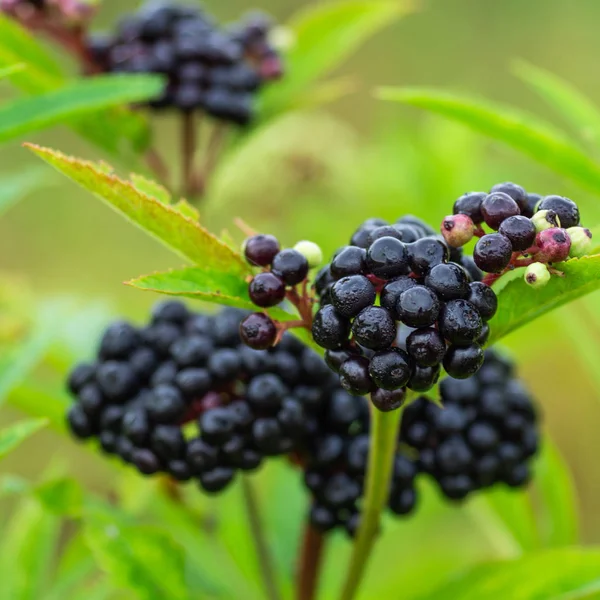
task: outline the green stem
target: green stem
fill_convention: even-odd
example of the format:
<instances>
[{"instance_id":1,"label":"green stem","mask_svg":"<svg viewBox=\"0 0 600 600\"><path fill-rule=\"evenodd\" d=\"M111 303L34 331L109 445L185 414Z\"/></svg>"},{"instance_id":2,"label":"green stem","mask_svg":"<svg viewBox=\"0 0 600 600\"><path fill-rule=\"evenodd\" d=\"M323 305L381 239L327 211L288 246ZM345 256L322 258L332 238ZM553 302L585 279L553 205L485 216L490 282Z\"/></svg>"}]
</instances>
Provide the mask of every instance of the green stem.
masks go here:
<instances>
[{"instance_id":1,"label":"green stem","mask_svg":"<svg viewBox=\"0 0 600 600\"><path fill-rule=\"evenodd\" d=\"M270 553L263 526L261 521L258 503L254 488L247 475L242 478L242 488L244 499L244 503L259 564L266 596L270 600L281 600L281 596L279 593L276 582L275 570Z\"/></svg>"},{"instance_id":2,"label":"green stem","mask_svg":"<svg viewBox=\"0 0 600 600\"><path fill-rule=\"evenodd\" d=\"M394 460L398 441L398 432L403 408L392 412L384 413L376 410L371 403L371 445L369 455L364 500L362 506L362 512L359 530L357 535L340 600L352 600L356 595L363 579L378 532L381 514L388 500Z\"/></svg>"}]
</instances>

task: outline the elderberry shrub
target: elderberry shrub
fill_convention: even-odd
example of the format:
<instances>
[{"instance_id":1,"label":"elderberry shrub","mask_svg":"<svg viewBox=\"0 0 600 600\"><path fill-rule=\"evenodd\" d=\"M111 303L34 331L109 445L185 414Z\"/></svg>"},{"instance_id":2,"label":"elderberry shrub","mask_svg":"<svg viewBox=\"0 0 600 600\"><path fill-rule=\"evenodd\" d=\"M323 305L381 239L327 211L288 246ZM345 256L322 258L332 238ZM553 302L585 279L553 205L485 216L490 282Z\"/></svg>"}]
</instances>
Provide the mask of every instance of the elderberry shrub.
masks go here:
<instances>
[{"instance_id":1,"label":"elderberry shrub","mask_svg":"<svg viewBox=\"0 0 600 600\"><path fill-rule=\"evenodd\" d=\"M521 383L514 375L514 365L495 351L487 349L483 366L475 376L467 380L444 378L439 387L443 407L437 406L424 397L419 398L406 408L402 423L401 439L408 447L417 452L419 469L428 474L438 483L443 494L453 500L463 499L473 491L501 483L518 488L530 479L532 457L537 453L539 445L538 415L531 397Z\"/></svg>"},{"instance_id":2,"label":"elderberry shrub","mask_svg":"<svg viewBox=\"0 0 600 600\"><path fill-rule=\"evenodd\" d=\"M459 378L472 376L479 368L483 360L482 344L486 337L486 323L495 313L496 307L494 290L479 281L481 274L470 258L463 255L461 249L452 248L425 223L413 216L405 216L392 225L380 219L370 219L364 222L353 235L349 245L337 251L331 262L316 275L315 288L321 306L314 319L312 331L315 342L326 349L326 361L339 375L343 387L357 396L371 393L377 408L400 407L404 393L390 394L407 388L416 391L427 391L438 381L442 364L450 375ZM399 328L408 333L400 340ZM481 285L487 289L485 293L480 290Z\"/></svg>"},{"instance_id":3,"label":"elderberry shrub","mask_svg":"<svg viewBox=\"0 0 600 600\"><path fill-rule=\"evenodd\" d=\"M95 362L77 365L69 375L68 386L76 401L69 410L67 418L72 434L81 439L95 438L106 453L116 455L146 475L163 472L180 481L197 480L206 492L217 492L227 487L238 470L253 471L268 457L308 451L315 433L326 422L338 427L336 419L347 419L342 408L358 401L340 388L336 377L317 354L288 334L277 347L266 350L253 350L240 342L239 325L247 313L234 309L226 309L216 315L194 314L179 302L166 302L157 306L148 325L140 328L123 321L110 324L102 337Z\"/></svg>"},{"instance_id":4,"label":"elderberry shrub","mask_svg":"<svg viewBox=\"0 0 600 600\"><path fill-rule=\"evenodd\" d=\"M101 72L156 73L166 76L167 82L160 96L151 100L149 106L154 109L175 108L182 111L201 110L218 119L245 126L253 118L256 92L267 82L282 75L282 61L267 38L272 25L269 19L258 13L249 14L246 19L227 27L221 27L199 7L165 2L149 2L136 13L126 16L111 35L90 37L87 41L88 51Z\"/></svg>"}]
</instances>

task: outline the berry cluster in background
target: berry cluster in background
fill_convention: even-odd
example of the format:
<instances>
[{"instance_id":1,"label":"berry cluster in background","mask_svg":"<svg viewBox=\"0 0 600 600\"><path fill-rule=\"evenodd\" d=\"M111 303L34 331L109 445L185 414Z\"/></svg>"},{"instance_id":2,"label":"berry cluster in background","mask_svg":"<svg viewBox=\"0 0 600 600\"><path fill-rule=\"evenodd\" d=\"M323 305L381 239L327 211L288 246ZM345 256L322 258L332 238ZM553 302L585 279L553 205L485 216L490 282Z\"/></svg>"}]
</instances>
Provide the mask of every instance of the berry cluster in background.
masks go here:
<instances>
[{"instance_id":1,"label":"berry cluster in background","mask_svg":"<svg viewBox=\"0 0 600 600\"><path fill-rule=\"evenodd\" d=\"M193 6L151 2L120 22L114 34L89 36L86 43L99 72L156 73L167 76L167 83L161 96L152 100L149 106L155 109L173 108L184 111L201 110L216 118L242 125L247 124L254 115L255 93L265 83L282 75L282 63L276 51L267 38L272 24L267 17L258 13L250 14L243 20L225 28L218 25L201 9Z\"/></svg>"},{"instance_id":2,"label":"berry cluster in background","mask_svg":"<svg viewBox=\"0 0 600 600\"><path fill-rule=\"evenodd\" d=\"M109 326L101 339L96 362L77 365L69 377L69 387L76 399L67 416L72 434L81 439L96 438L105 453L117 456L146 476L162 473L181 482L196 480L207 493L222 492L233 480L237 471L255 471L268 457L283 456L303 471L303 481L312 498L308 519L323 533L340 527L353 536L359 524L370 443L370 414L367 400L344 391L337 378L318 355L287 333L275 348L254 350L241 343L238 326L247 313L231 308L214 315L194 314L177 301L157 305L150 323L141 329L121 320ZM470 492L503 482L516 487L528 481L530 458L537 452L537 419L531 398L514 376L512 364L488 349L482 369L471 380L445 379L440 386L444 410L422 397L407 407L405 423L399 433L388 506L395 515L407 515L416 508L418 496L415 484L419 475L432 477L449 499L462 499Z\"/></svg>"},{"instance_id":3,"label":"berry cluster in background","mask_svg":"<svg viewBox=\"0 0 600 600\"><path fill-rule=\"evenodd\" d=\"M580 213L576 203L565 197L554 195L544 196L529 194L520 186L514 183L506 182L494 186L489 193L475 192L464 194L454 204L453 215L445 218L442 224L441 231L448 244L457 248L467 244L475 235L478 239L473 252L474 261L480 269L488 274L485 281L490 284L507 271L520 267L526 267L525 282L534 287L541 287L548 282L552 274L559 275L563 274L552 265L585 254L591 249L591 231L580 226ZM485 233L483 223L491 229L493 233Z\"/></svg>"}]
</instances>

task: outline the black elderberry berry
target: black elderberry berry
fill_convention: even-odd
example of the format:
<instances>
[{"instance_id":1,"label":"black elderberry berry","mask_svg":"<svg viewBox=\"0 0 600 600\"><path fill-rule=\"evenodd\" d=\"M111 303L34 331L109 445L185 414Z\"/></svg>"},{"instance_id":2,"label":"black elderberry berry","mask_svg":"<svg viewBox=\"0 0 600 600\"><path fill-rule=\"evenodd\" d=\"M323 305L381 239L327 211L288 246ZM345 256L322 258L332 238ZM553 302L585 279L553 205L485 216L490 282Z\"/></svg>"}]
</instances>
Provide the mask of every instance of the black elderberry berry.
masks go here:
<instances>
[{"instance_id":1,"label":"black elderberry berry","mask_svg":"<svg viewBox=\"0 0 600 600\"><path fill-rule=\"evenodd\" d=\"M151 428L147 412L145 408L141 406L135 406L125 411L122 418L122 433L137 446L143 446L147 441L150 434Z\"/></svg>"},{"instance_id":2,"label":"black elderberry berry","mask_svg":"<svg viewBox=\"0 0 600 600\"><path fill-rule=\"evenodd\" d=\"M228 348L220 348L211 355L208 362L208 369L215 380L226 382L234 380L238 373L242 365L240 356L236 349Z\"/></svg>"},{"instance_id":3,"label":"black elderberry berry","mask_svg":"<svg viewBox=\"0 0 600 600\"><path fill-rule=\"evenodd\" d=\"M67 414L67 419L70 430L74 433L74 435L81 439L87 439L95 434L95 429L92 421L88 415L83 410L81 406L77 405L73 405L69 410Z\"/></svg>"},{"instance_id":4,"label":"black elderberry berry","mask_svg":"<svg viewBox=\"0 0 600 600\"><path fill-rule=\"evenodd\" d=\"M448 262L449 258L449 251L447 246L440 240L433 238L422 238L407 246L409 257L410 266L413 272L420 276L424 276L436 265Z\"/></svg>"},{"instance_id":5,"label":"black elderberry berry","mask_svg":"<svg viewBox=\"0 0 600 600\"><path fill-rule=\"evenodd\" d=\"M245 257L250 264L261 266L267 266L271 264L274 258L280 250L280 245L278 240L272 235L259 234L249 238L245 243L244 248Z\"/></svg>"},{"instance_id":6,"label":"black elderberry berry","mask_svg":"<svg viewBox=\"0 0 600 600\"><path fill-rule=\"evenodd\" d=\"M378 350L386 348L392 345L396 337L396 326L394 320L387 310L378 306L370 306L361 311L354 320L352 326L352 332L355 340L363 347L373 350Z\"/></svg>"},{"instance_id":7,"label":"black elderberry berry","mask_svg":"<svg viewBox=\"0 0 600 600\"><path fill-rule=\"evenodd\" d=\"M463 268L453 262L446 264L441 264L433 267L425 279L425 286L436 293L441 300L445 301L468 297L469 291L469 284L467 275Z\"/></svg>"},{"instance_id":8,"label":"black elderberry berry","mask_svg":"<svg viewBox=\"0 0 600 600\"><path fill-rule=\"evenodd\" d=\"M173 343L178 340L181 334L180 328L172 322L161 320L145 329L142 334L147 344L158 353L163 356L168 354Z\"/></svg>"},{"instance_id":9,"label":"black elderberry berry","mask_svg":"<svg viewBox=\"0 0 600 600\"><path fill-rule=\"evenodd\" d=\"M131 454L131 460L136 467L142 474L151 475L160 471L161 467L161 463L155 453L148 449L144 448L135 448Z\"/></svg>"},{"instance_id":10,"label":"black elderberry berry","mask_svg":"<svg viewBox=\"0 0 600 600\"><path fill-rule=\"evenodd\" d=\"M439 325L440 332L446 340L453 344L460 345L469 345L477 339L481 332L483 322L475 306L466 300L459 299L447 302L443 307L440 314Z\"/></svg>"},{"instance_id":11,"label":"black elderberry berry","mask_svg":"<svg viewBox=\"0 0 600 600\"><path fill-rule=\"evenodd\" d=\"M557 215L560 221L560 227L566 229L573 227L578 226L580 221L580 216L578 206L571 200L567 198L553 195L554 196L545 196L541 201L537 209L538 211L547 210L553 210Z\"/></svg>"},{"instance_id":12,"label":"black elderberry berry","mask_svg":"<svg viewBox=\"0 0 600 600\"><path fill-rule=\"evenodd\" d=\"M277 329L273 320L267 315L263 313L253 313L245 318L240 325L240 337L245 344L254 349L263 350L268 348L274 345L277 335Z\"/></svg>"},{"instance_id":13,"label":"black elderberry berry","mask_svg":"<svg viewBox=\"0 0 600 600\"><path fill-rule=\"evenodd\" d=\"M129 356L137 347L140 341L140 336L137 330L127 322L119 321L110 325L106 330L100 343L99 355L101 359L126 360Z\"/></svg>"},{"instance_id":14,"label":"black elderberry berry","mask_svg":"<svg viewBox=\"0 0 600 600\"><path fill-rule=\"evenodd\" d=\"M472 256L463 256L460 262L460 264L465 270L467 274L471 281L476 282L482 281L483 277L484 277L483 273L475 263Z\"/></svg>"},{"instance_id":15,"label":"black elderberry berry","mask_svg":"<svg viewBox=\"0 0 600 600\"><path fill-rule=\"evenodd\" d=\"M342 317L351 318L355 317L365 308L373 304L376 297L376 292L375 288L368 278L362 275L352 275L354 276L345 277L336 282L331 289L331 301L336 310Z\"/></svg>"},{"instance_id":16,"label":"black elderberry berry","mask_svg":"<svg viewBox=\"0 0 600 600\"><path fill-rule=\"evenodd\" d=\"M210 470L217 466L218 462L219 454L218 448L208 443L204 439L198 438L188 441L186 452L186 459L192 473L199 474Z\"/></svg>"},{"instance_id":17,"label":"black elderberry berry","mask_svg":"<svg viewBox=\"0 0 600 600\"><path fill-rule=\"evenodd\" d=\"M393 225L384 225L374 229L369 233L369 237L368 239L369 245L372 245L374 241L383 237L392 237L402 241L403 235L399 228Z\"/></svg>"},{"instance_id":18,"label":"black elderberry berry","mask_svg":"<svg viewBox=\"0 0 600 600\"><path fill-rule=\"evenodd\" d=\"M98 386L92 383L89 383L80 390L78 396L79 403L84 412L91 418L93 419L99 416L104 407L105 401L101 391Z\"/></svg>"},{"instance_id":19,"label":"black elderberry berry","mask_svg":"<svg viewBox=\"0 0 600 600\"><path fill-rule=\"evenodd\" d=\"M507 194L502 192L495 192L488 195L483 201L481 207L481 211L485 222L492 230L498 230L502 222L509 217L520 214L519 206L515 200Z\"/></svg>"},{"instance_id":20,"label":"black elderberry berry","mask_svg":"<svg viewBox=\"0 0 600 600\"><path fill-rule=\"evenodd\" d=\"M498 305L498 299L493 289L489 286L480 282L473 282L469 284L470 292L467 300L476 308L481 318L484 322L490 320L496 313Z\"/></svg>"},{"instance_id":21,"label":"black elderberry berry","mask_svg":"<svg viewBox=\"0 0 600 600\"><path fill-rule=\"evenodd\" d=\"M182 457L185 451L185 441L181 430L178 426L170 425L158 425L152 432L150 441L152 449L162 460L167 461L177 459Z\"/></svg>"},{"instance_id":22,"label":"black elderberry berry","mask_svg":"<svg viewBox=\"0 0 600 600\"><path fill-rule=\"evenodd\" d=\"M309 518L312 525L318 530L322 532L327 532L334 528L337 524L337 519L334 511L329 508L319 504L313 504L310 511Z\"/></svg>"},{"instance_id":23,"label":"black elderberry berry","mask_svg":"<svg viewBox=\"0 0 600 600\"><path fill-rule=\"evenodd\" d=\"M382 307L389 311L392 316L396 319L400 319L396 310L399 297L405 291L418 285L416 281L412 278L407 276L402 276L386 283L382 289L380 296L380 303Z\"/></svg>"},{"instance_id":24,"label":"black elderberry berry","mask_svg":"<svg viewBox=\"0 0 600 600\"><path fill-rule=\"evenodd\" d=\"M541 200L542 196L538 194L533 193L529 193L527 199L527 206L525 210L521 210L522 215L528 218L532 217L536 211L537 206Z\"/></svg>"},{"instance_id":25,"label":"black elderberry berry","mask_svg":"<svg viewBox=\"0 0 600 600\"><path fill-rule=\"evenodd\" d=\"M330 267L331 276L335 279L340 279L343 277L354 275L363 274L367 271L366 258L366 251L362 248L355 246L347 246L333 258Z\"/></svg>"},{"instance_id":26,"label":"black elderberry berry","mask_svg":"<svg viewBox=\"0 0 600 600\"><path fill-rule=\"evenodd\" d=\"M425 286L417 285L407 290L400 295L396 307L396 312L402 323L411 327L427 327L433 324L437 320L440 310L441 305L435 292Z\"/></svg>"},{"instance_id":27,"label":"black elderberry berry","mask_svg":"<svg viewBox=\"0 0 600 600\"><path fill-rule=\"evenodd\" d=\"M483 363L484 355L480 347L476 343L468 346L459 346L451 345L448 349L444 358L443 363L444 368L449 375L457 379L462 379L470 377L476 373Z\"/></svg>"},{"instance_id":28,"label":"black elderberry berry","mask_svg":"<svg viewBox=\"0 0 600 600\"><path fill-rule=\"evenodd\" d=\"M295 249L285 249L278 253L272 261L272 272L283 280L286 285L292 286L302 282L306 277L308 273L309 267L306 257Z\"/></svg>"},{"instance_id":29,"label":"black elderberry berry","mask_svg":"<svg viewBox=\"0 0 600 600\"><path fill-rule=\"evenodd\" d=\"M175 422L182 418L185 413L186 407L185 401L181 393L175 386L162 384L153 388L147 396L146 405L150 418L157 423L170 423Z\"/></svg>"},{"instance_id":30,"label":"black elderberry berry","mask_svg":"<svg viewBox=\"0 0 600 600\"><path fill-rule=\"evenodd\" d=\"M203 490L209 493L216 493L223 490L233 481L235 474L235 470L229 467L222 466L218 466L210 470L200 473L199 480L201 486Z\"/></svg>"},{"instance_id":31,"label":"black elderberry berry","mask_svg":"<svg viewBox=\"0 0 600 600\"><path fill-rule=\"evenodd\" d=\"M408 382L412 374L412 367L410 359L406 352L397 348L390 348L386 350L378 352L371 358L369 368L369 373L373 381L377 386L386 390L396 390L405 386Z\"/></svg>"},{"instance_id":32,"label":"black elderberry berry","mask_svg":"<svg viewBox=\"0 0 600 600\"><path fill-rule=\"evenodd\" d=\"M75 395L86 385L94 381L96 369L94 365L82 363L76 366L71 372L68 377L67 386L70 392Z\"/></svg>"},{"instance_id":33,"label":"black elderberry berry","mask_svg":"<svg viewBox=\"0 0 600 600\"><path fill-rule=\"evenodd\" d=\"M369 272L381 279L388 280L403 274L407 273L409 268L408 255L405 244L396 238L387 236L375 240L370 246L367 251L366 261Z\"/></svg>"},{"instance_id":34,"label":"black elderberry berry","mask_svg":"<svg viewBox=\"0 0 600 600\"><path fill-rule=\"evenodd\" d=\"M505 182L494 185L491 190L491 193L501 192L511 197L517 204L522 215L527 210L528 206L528 195L524 188L519 185L512 182Z\"/></svg>"},{"instance_id":35,"label":"black elderberry berry","mask_svg":"<svg viewBox=\"0 0 600 600\"><path fill-rule=\"evenodd\" d=\"M288 390L279 377L270 373L267 373L256 376L250 383L246 392L246 396L251 405L265 409L278 409L286 396L288 395Z\"/></svg>"},{"instance_id":36,"label":"black elderberry berry","mask_svg":"<svg viewBox=\"0 0 600 600\"><path fill-rule=\"evenodd\" d=\"M441 363L446 351L446 344L442 336L437 329L431 328L423 328L415 330L408 335L406 342L406 348L409 355L417 365L425 367L433 367Z\"/></svg>"},{"instance_id":37,"label":"black elderberry berry","mask_svg":"<svg viewBox=\"0 0 600 600\"><path fill-rule=\"evenodd\" d=\"M371 396L371 400L376 409L382 412L390 412L396 410L402 406L406 399L406 392L404 388L393 390L377 389Z\"/></svg>"},{"instance_id":38,"label":"black elderberry berry","mask_svg":"<svg viewBox=\"0 0 600 600\"><path fill-rule=\"evenodd\" d=\"M536 229L534 223L528 218L520 215L516 215L508 218L502 222L498 230L499 232L510 240L513 251L523 251L528 249L534 244L536 235Z\"/></svg>"},{"instance_id":39,"label":"black elderberry berry","mask_svg":"<svg viewBox=\"0 0 600 600\"><path fill-rule=\"evenodd\" d=\"M498 273L507 267L511 260L513 249L510 240L505 236L499 233L486 235L478 240L474 250L474 259L477 266L485 272L494 273Z\"/></svg>"},{"instance_id":40,"label":"black elderberry berry","mask_svg":"<svg viewBox=\"0 0 600 600\"><path fill-rule=\"evenodd\" d=\"M186 367L203 366L214 351L214 345L211 339L206 336L198 335L181 336L171 347L170 352L172 358L179 367Z\"/></svg>"},{"instance_id":41,"label":"black elderberry berry","mask_svg":"<svg viewBox=\"0 0 600 600\"><path fill-rule=\"evenodd\" d=\"M280 303L285 298L285 284L282 278L271 272L264 272L256 275L249 284L249 294L250 298L255 305L262 307L271 307Z\"/></svg>"},{"instance_id":42,"label":"black elderberry berry","mask_svg":"<svg viewBox=\"0 0 600 600\"><path fill-rule=\"evenodd\" d=\"M96 372L96 379L99 387L103 395L109 400L120 402L127 400L135 389L138 384L138 380L129 364L124 362L109 360L99 365Z\"/></svg>"},{"instance_id":43,"label":"black elderberry berry","mask_svg":"<svg viewBox=\"0 0 600 600\"><path fill-rule=\"evenodd\" d=\"M416 365L414 369L411 377L407 385L408 388L415 391L425 392L432 388L437 382L439 378L441 370L439 365L432 367L424 367Z\"/></svg>"},{"instance_id":44,"label":"black elderberry berry","mask_svg":"<svg viewBox=\"0 0 600 600\"><path fill-rule=\"evenodd\" d=\"M375 388L369 374L369 360L364 357L358 356L353 356L344 361L339 370L340 378L340 382L343 387L352 394L363 395L367 394Z\"/></svg>"},{"instance_id":45,"label":"black elderberry berry","mask_svg":"<svg viewBox=\"0 0 600 600\"><path fill-rule=\"evenodd\" d=\"M350 323L347 319L340 315L332 305L328 305L321 308L316 314L313 323L312 330L313 338L318 345L329 350L335 350L340 348L347 342L350 331Z\"/></svg>"},{"instance_id":46,"label":"black elderberry berry","mask_svg":"<svg viewBox=\"0 0 600 600\"><path fill-rule=\"evenodd\" d=\"M415 490L412 488L402 488L394 489L393 487L389 500L388 505L391 511L397 515L405 515L413 511L416 504L417 498Z\"/></svg>"},{"instance_id":47,"label":"black elderberry berry","mask_svg":"<svg viewBox=\"0 0 600 600\"><path fill-rule=\"evenodd\" d=\"M155 305L152 312L152 323L166 322L178 324L182 324L189 318L189 312L186 306L182 303L178 301L165 301Z\"/></svg>"},{"instance_id":48,"label":"black elderberry berry","mask_svg":"<svg viewBox=\"0 0 600 600\"><path fill-rule=\"evenodd\" d=\"M326 350L325 355L325 361L329 368L336 373L338 373L342 363L357 352L347 349L341 348L336 350Z\"/></svg>"},{"instance_id":49,"label":"black elderberry berry","mask_svg":"<svg viewBox=\"0 0 600 600\"><path fill-rule=\"evenodd\" d=\"M483 220L483 216L481 210L481 206L483 201L487 195L485 192L469 192L458 198L454 204L453 210L453 214L464 214L470 217L475 225L479 225Z\"/></svg>"}]
</instances>

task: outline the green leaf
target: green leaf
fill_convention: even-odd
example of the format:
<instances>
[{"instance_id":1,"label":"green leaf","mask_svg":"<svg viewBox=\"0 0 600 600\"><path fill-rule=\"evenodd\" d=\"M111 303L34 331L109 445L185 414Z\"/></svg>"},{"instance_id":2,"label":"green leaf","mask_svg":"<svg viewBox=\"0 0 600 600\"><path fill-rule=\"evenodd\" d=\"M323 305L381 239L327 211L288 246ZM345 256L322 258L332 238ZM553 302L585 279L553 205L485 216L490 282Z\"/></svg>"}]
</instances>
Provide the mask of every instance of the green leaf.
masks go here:
<instances>
[{"instance_id":1,"label":"green leaf","mask_svg":"<svg viewBox=\"0 0 600 600\"><path fill-rule=\"evenodd\" d=\"M582 139L597 146L600 141L600 112L593 101L567 81L550 72L530 64L525 61L519 60L514 63L513 71L519 78L529 85L556 110Z\"/></svg>"},{"instance_id":2,"label":"green leaf","mask_svg":"<svg viewBox=\"0 0 600 600\"><path fill-rule=\"evenodd\" d=\"M130 179L136 189L145 194L151 197L153 197L165 204L170 205L173 199L171 193L162 185L157 182L135 173L130 173Z\"/></svg>"},{"instance_id":3,"label":"green leaf","mask_svg":"<svg viewBox=\"0 0 600 600\"><path fill-rule=\"evenodd\" d=\"M597 592L600 588L600 549L568 548L570 549L551 550L528 555L517 560L482 565L446 583L432 594L419 600L506 600L574 600L578 598L598 598L597 594L587 595L590 591Z\"/></svg>"},{"instance_id":4,"label":"green leaf","mask_svg":"<svg viewBox=\"0 0 600 600\"><path fill-rule=\"evenodd\" d=\"M79 160L49 149L27 144L26 146L51 165L99 198L103 200L133 223L160 241L172 250L192 262L214 270L222 270L232 275L237 274L243 277L249 272L249 268L241 256L205 229L197 222L186 217L175 209L135 188L133 184L108 173L102 168L93 163Z\"/></svg>"},{"instance_id":5,"label":"green leaf","mask_svg":"<svg viewBox=\"0 0 600 600\"><path fill-rule=\"evenodd\" d=\"M0 68L0 80L9 77L9 76L24 70L25 65L21 64L16 64L11 66Z\"/></svg>"},{"instance_id":6,"label":"green leaf","mask_svg":"<svg viewBox=\"0 0 600 600\"><path fill-rule=\"evenodd\" d=\"M43 183L47 183L47 174L43 169L35 168L28 168L13 174L4 174L0 180L0 215L10 208L10 207L36 189Z\"/></svg>"},{"instance_id":7,"label":"green leaf","mask_svg":"<svg viewBox=\"0 0 600 600\"><path fill-rule=\"evenodd\" d=\"M493 287L498 295L499 310L490 322L491 335L488 344L492 344L521 326L528 324L537 318L558 307L600 288L600 254L570 260L557 266L564 273L565 277L553 276L547 285L540 289L533 289L525 283L523 276L523 269L517 269L508 277L503 275Z\"/></svg>"},{"instance_id":8,"label":"green leaf","mask_svg":"<svg viewBox=\"0 0 600 600\"><path fill-rule=\"evenodd\" d=\"M45 482L38 486L35 490L36 495L45 508L54 514L61 516L75 517L80 515L83 504L84 497L82 488L74 479L65 477Z\"/></svg>"},{"instance_id":9,"label":"green leaf","mask_svg":"<svg viewBox=\"0 0 600 600\"><path fill-rule=\"evenodd\" d=\"M337 67L364 43L370 37L390 23L413 10L413 2L406 0L350 0L322 3L309 5L296 14L288 25L293 37L293 44L285 57L287 76L266 90L262 97L264 113L271 114L280 112L295 104L297 96L305 94L308 87L320 77Z\"/></svg>"},{"instance_id":10,"label":"green leaf","mask_svg":"<svg viewBox=\"0 0 600 600\"><path fill-rule=\"evenodd\" d=\"M190 597L186 589L184 573L184 557L182 547L164 530L158 527L128 523L115 511L107 507L95 506L85 510L84 529L87 542L97 561L116 587L124 587L141 600L155 600L159 598L167 600L186 600Z\"/></svg>"},{"instance_id":11,"label":"green leaf","mask_svg":"<svg viewBox=\"0 0 600 600\"><path fill-rule=\"evenodd\" d=\"M66 412L72 401L65 392L60 392L52 393L48 391L47 386L33 385L29 381L14 388L8 398L8 403L19 410L32 417L47 419L51 427L59 431L64 431L66 426L65 419Z\"/></svg>"},{"instance_id":12,"label":"green leaf","mask_svg":"<svg viewBox=\"0 0 600 600\"><path fill-rule=\"evenodd\" d=\"M1 430L0 431L0 460L8 454L24 441L42 428L47 425L47 420L43 419L22 421Z\"/></svg>"},{"instance_id":13,"label":"green leaf","mask_svg":"<svg viewBox=\"0 0 600 600\"><path fill-rule=\"evenodd\" d=\"M107 107L146 99L157 94L163 86L162 77L151 75L109 75L80 80L40 95L19 99L0 108L0 144L29 132L36 131L67 120L71 122L84 114L94 112Z\"/></svg>"},{"instance_id":14,"label":"green leaf","mask_svg":"<svg viewBox=\"0 0 600 600\"><path fill-rule=\"evenodd\" d=\"M562 457L558 449L546 434L543 441L541 457L535 462L534 473L534 484L541 500L541 514L543 518L540 529L543 536L543 542L548 546L564 547L575 544L579 538L579 523L577 495L573 479L567 464Z\"/></svg>"},{"instance_id":15,"label":"green leaf","mask_svg":"<svg viewBox=\"0 0 600 600\"><path fill-rule=\"evenodd\" d=\"M500 141L529 156L546 166L587 188L600 193L600 166L591 160L559 130L539 119L534 115L501 105L494 104L467 96L455 95L428 88L382 88L377 92L380 98L419 107L461 123L487 136Z\"/></svg>"}]
</instances>

